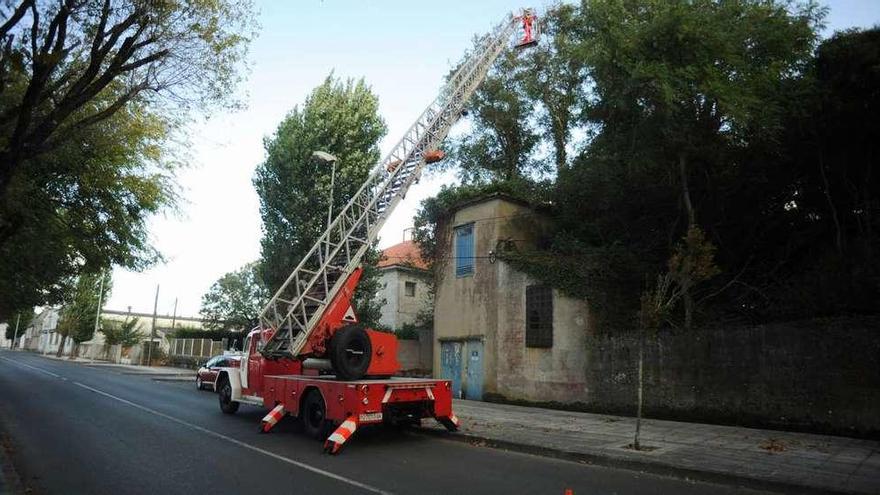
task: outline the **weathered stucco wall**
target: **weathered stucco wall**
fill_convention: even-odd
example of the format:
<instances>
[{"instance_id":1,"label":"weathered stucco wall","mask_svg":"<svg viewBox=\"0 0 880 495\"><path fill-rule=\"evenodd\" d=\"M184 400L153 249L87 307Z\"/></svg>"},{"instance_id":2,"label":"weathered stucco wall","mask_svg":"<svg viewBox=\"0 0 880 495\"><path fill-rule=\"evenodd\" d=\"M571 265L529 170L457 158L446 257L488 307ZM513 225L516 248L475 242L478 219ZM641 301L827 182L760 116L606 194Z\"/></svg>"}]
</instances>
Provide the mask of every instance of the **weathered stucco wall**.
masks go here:
<instances>
[{"instance_id":1,"label":"weathered stucco wall","mask_svg":"<svg viewBox=\"0 0 880 495\"><path fill-rule=\"evenodd\" d=\"M508 288L500 297L498 310L500 322L504 322L498 330L498 346L496 351L505 364L494 369L496 387L486 391L511 398L534 401L547 401L570 402L573 397L583 397L586 393L586 345L588 316L586 305L553 291L553 345L549 348L531 348L526 346L526 286L538 283L526 275L513 269L504 263L498 262L498 272L499 286Z\"/></svg>"},{"instance_id":2,"label":"weathered stucco wall","mask_svg":"<svg viewBox=\"0 0 880 495\"><path fill-rule=\"evenodd\" d=\"M501 200L492 200L458 211L450 225L454 228L471 222L475 223L475 258L474 274L466 277L456 277L452 234L448 232L437 234L444 237L445 247L449 259L444 263L435 283L435 304L433 368L435 376L440 376L441 366L440 340L474 338L483 341L485 350L483 365L487 371L495 368L495 353L491 351L495 345L495 329L497 325L497 305L498 293L494 267L484 258L497 242L496 227L499 223L483 220L498 217ZM485 387L490 389L495 386L493 373L486 373Z\"/></svg>"},{"instance_id":3,"label":"weathered stucco wall","mask_svg":"<svg viewBox=\"0 0 880 495\"><path fill-rule=\"evenodd\" d=\"M662 332L647 343L645 361L645 405L648 416L731 423L858 435L880 435L880 318L836 318L744 327L702 329L691 335ZM586 343L589 391L582 401L592 410L634 413L637 376L637 335L590 336Z\"/></svg>"},{"instance_id":4,"label":"weathered stucco wall","mask_svg":"<svg viewBox=\"0 0 880 495\"><path fill-rule=\"evenodd\" d=\"M586 359L585 346L587 319L586 304L562 296L554 290L553 319L553 345L549 348L527 348L525 342L525 287L536 282L500 261L491 263L487 257L501 239L515 239L518 246L525 249L531 241L530 235L516 219L532 215L531 210L519 204L500 199L492 199L460 209L451 223L452 228L474 222L476 266L472 276L456 277L454 260L448 261L437 281L435 301L434 371L440 377L441 341L455 339L480 339L483 343L483 395L499 394L518 399L548 401L568 401L571 396L584 396L586 383ZM454 254L450 234L445 243L451 258Z\"/></svg>"}]
</instances>

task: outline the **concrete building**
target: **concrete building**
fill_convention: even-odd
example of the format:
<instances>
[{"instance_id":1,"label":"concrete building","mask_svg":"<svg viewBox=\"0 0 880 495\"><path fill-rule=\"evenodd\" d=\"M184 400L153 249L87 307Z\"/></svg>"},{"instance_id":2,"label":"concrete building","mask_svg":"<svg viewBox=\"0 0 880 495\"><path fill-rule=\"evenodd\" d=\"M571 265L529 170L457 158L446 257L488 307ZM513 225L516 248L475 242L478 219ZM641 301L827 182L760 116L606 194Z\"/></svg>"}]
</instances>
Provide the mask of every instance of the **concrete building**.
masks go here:
<instances>
[{"instance_id":1,"label":"concrete building","mask_svg":"<svg viewBox=\"0 0 880 495\"><path fill-rule=\"evenodd\" d=\"M567 297L496 258L499 247L527 250L535 246L544 224L540 215L520 200L501 194L493 194L459 205L450 213L451 220L445 230L436 234L448 257L437 269L435 282L434 375L452 380L455 396L479 400L490 394L510 399L568 402L584 401L587 394L586 344L590 318L586 302Z\"/></svg>"},{"instance_id":2,"label":"concrete building","mask_svg":"<svg viewBox=\"0 0 880 495\"><path fill-rule=\"evenodd\" d=\"M431 298L429 287L431 275L425 262L422 258L417 245L411 240L390 247L384 250L378 264L381 275L381 283L383 287L380 291L379 298L386 299L381 311L380 325L385 328L393 330L400 330L404 325L414 323L418 314L430 308Z\"/></svg>"}]
</instances>

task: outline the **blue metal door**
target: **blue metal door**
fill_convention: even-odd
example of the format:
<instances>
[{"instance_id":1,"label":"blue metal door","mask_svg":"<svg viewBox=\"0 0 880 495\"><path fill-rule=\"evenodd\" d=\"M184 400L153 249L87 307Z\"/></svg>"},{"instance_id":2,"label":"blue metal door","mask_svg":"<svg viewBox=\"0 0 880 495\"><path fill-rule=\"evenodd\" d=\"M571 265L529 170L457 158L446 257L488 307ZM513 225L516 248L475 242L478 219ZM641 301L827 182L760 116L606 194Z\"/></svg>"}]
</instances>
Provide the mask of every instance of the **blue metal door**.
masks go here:
<instances>
[{"instance_id":1,"label":"blue metal door","mask_svg":"<svg viewBox=\"0 0 880 495\"><path fill-rule=\"evenodd\" d=\"M454 398L461 398L462 374L462 342L441 342L441 377L451 381L452 385L452 394Z\"/></svg>"},{"instance_id":2,"label":"blue metal door","mask_svg":"<svg viewBox=\"0 0 880 495\"><path fill-rule=\"evenodd\" d=\"M482 341L476 340L467 341L467 362L466 381L465 398L472 400L482 400L483 388L483 345Z\"/></svg>"}]
</instances>

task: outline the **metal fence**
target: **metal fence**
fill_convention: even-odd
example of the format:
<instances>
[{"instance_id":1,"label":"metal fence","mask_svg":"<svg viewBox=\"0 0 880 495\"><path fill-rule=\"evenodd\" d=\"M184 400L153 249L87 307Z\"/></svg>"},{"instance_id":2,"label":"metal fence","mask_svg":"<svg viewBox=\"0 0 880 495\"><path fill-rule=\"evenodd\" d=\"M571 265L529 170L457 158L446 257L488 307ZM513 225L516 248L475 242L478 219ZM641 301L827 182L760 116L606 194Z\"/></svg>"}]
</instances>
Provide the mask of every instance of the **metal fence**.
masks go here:
<instances>
[{"instance_id":1,"label":"metal fence","mask_svg":"<svg viewBox=\"0 0 880 495\"><path fill-rule=\"evenodd\" d=\"M210 339L180 338L172 338L170 341L170 355L176 356L208 357L220 354L227 348L226 338L221 341L214 341Z\"/></svg>"}]
</instances>

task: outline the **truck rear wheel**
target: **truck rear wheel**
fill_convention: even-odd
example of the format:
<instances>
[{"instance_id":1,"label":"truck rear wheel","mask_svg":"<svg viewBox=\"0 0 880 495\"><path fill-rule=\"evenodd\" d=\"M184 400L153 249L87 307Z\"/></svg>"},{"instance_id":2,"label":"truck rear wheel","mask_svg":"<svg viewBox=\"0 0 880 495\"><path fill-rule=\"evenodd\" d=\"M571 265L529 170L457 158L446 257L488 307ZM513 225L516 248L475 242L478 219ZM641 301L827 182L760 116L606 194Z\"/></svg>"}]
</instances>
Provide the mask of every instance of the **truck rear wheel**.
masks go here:
<instances>
[{"instance_id":1,"label":"truck rear wheel","mask_svg":"<svg viewBox=\"0 0 880 495\"><path fill-rule=\"evenodd\" d=\"M372 354L372 346L369 336L362 326L356 325L347 325L336 331L331 339L330 348L330 360L338 378L344 380L355 380L363 378L369 367Z\"/></svg>"},{"instance_id":2,"label":"truck rear wheel","mask_svg":"<svg viewBox=\"0 0 880 495\"><path fill-rule=\"evenodd\" d=\"M223 413L228 414L233 414L237 412L240 404L237 402L232 400L232 388L228 378L223 374L219 379L220 382L218 392L220 408Z\"/></svg>"},{"instance_id":3,"label":"truck rear wheel","mask_svg":"<svg viewBox=\"0 0 880 495\"><path fill-rule=\"evenodd\" d=\"M326 406L321 393L316 390L312 390L304 398L300 415L304 432L309 436L316 439L321 440L325 439L329 434L329 423L326 417Z\"/></svg>"}]
</instances>

